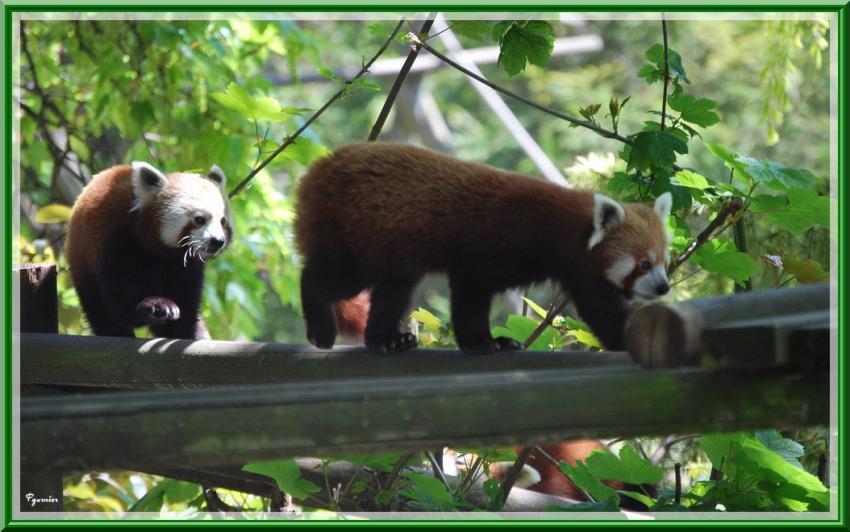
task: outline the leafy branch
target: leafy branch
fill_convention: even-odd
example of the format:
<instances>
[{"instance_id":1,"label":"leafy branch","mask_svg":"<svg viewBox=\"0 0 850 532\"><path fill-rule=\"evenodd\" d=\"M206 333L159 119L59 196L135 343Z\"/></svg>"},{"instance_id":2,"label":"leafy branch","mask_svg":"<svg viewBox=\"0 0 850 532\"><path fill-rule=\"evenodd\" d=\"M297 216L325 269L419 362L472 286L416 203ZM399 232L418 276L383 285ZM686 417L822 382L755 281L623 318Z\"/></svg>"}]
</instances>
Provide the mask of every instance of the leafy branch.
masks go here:
<instances>
[{"instance_id":1,"label":"leafy branch","mask_svg":"<svg viewBox=\"0 0 850 532\"><path fill-rule=\"evenodd\" d=\"M344 83L343 87L309 118L305 122L300 128L290 135L265 159L257 166L227 194L230 199L238 194L251 180L258 173L270 163L289 146L294 143L303 132L336 101L348 93L355 82L366 73L373 63L380 57L393 41L404 23L404 18L397 23L397 24L379 50L373 55L371 59L364 64L358 73L349 80Z\"/></svg>"}]
</instances>

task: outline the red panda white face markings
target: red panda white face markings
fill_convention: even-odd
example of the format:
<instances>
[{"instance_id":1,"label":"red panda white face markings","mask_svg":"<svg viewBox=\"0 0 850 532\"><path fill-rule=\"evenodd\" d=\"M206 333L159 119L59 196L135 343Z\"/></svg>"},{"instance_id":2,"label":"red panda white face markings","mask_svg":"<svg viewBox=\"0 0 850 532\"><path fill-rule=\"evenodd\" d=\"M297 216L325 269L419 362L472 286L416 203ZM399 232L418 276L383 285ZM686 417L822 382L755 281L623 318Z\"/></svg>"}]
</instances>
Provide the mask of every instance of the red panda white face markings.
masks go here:
<instances>
[{"instance_id":1,"label":"red panda white face markings","mask_svg":"<svg viewBox=\"0 0 850 532\"><path fill-rule=\"evenodd\" d=\"M605 274L609 281L640 299L653 299L668 292L669 288L666 271L669 255L670 236L664 227L666 219L670 212L672 196L666 192L657 199L651 211L647 209L637 211L630 207L630 218L624 220L620 225L630 238L617 234L606 233L596 245L603 244L601 248L608 258ZM635 232L630 229L639 223L645 229ZM660 224L650 220L645 217L654 215L658 216ZM597 204L593 210L597 212Z\"/></svg>"},{"instance_id":2,"label":"red panda white face markings","mask_svg":"<svg viewBox=\"0 0 850 532\"><path fill-rule=\"evenodd\" d=\"M208 176L191 173L174 173L167 177L146 162L134 162L132 175L137 209L143 208L150 203L157 208L154 218L156 226L150 229L157 231L160 243L168 248L185 248L184 263L191 257L197 257L203 261L217 255L229 244L232 234L229 204L224 193L226 178L219 166L212 166ZM157 203L151 203L154 197Z\"/></svg>"}]
</instances>

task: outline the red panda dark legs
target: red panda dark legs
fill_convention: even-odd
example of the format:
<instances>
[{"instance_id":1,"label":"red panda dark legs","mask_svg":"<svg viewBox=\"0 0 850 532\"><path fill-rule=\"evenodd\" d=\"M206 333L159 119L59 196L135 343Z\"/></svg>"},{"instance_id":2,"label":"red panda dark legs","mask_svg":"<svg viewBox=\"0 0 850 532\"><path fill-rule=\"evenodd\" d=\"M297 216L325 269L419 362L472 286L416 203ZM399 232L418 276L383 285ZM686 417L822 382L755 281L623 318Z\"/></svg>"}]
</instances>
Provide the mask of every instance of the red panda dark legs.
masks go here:
<instances>
[{"instance_id":1,"label":"red panda dark legs","mask_svg":"<svg viewBox=\"0 0 850 532\"><path fill-rule=\"evenodd\" d=\"M522 348L518 342L512 339L504 337L493 338L490 333L489 320L489 312L493 295L499 290L487 290L473 279L468 279L456 273L449 273L449 280L451 299L451 313L455 336L458 345L466 354L485 354L505 350L518 350Z\"/></svg>"},{"instance_id":2,"label":"red panda dark legs","mask_svg":"<svg viewBox=\"0 0 850 532\"><path fill-rule=\"evenodd\" d=\"M409 333L403 333L398 329L404 312L408 308L413 290L419 279L402 278L390 276L385 276L374 285L371 294L371 307L365 333L365 345L376 352L385 353L401 351L417 346L417 340L415 336Z\"/></svg>"},{"instance_id":3,"label":"red panda dark legs","mask_svg":"<svg viewBox=\"0 0 850 532\"><path fill-rule=\"evenodd\" d=\"M579 281L574 281L564 284L568 289L580 317L591 329L607 350L616 351L625 349L624 330L624 324L631 310L631 306L620 289L610 283L584 279Z\"/></svg>"}]
</instances>

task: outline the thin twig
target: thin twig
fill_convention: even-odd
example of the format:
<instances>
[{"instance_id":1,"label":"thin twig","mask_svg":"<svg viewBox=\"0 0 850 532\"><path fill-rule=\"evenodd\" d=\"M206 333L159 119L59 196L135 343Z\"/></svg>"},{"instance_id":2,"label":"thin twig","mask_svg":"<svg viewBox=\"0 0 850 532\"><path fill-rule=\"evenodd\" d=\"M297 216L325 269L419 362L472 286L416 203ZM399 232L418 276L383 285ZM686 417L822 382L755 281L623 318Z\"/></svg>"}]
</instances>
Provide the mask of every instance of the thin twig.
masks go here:
<instances>
[{"instance_id":1,"label":"thin twig","mask_svg":"<svg viewBox=\"0 0 850 532\"><path fill-rule=\"evenodd\" d=\"M662 132L665 128L665 122L669 76L668 51L668 43L667 22L662 13L662 21L663 45L664 59L663 82L663 92L661 116L660 129Z\"/></svg>"},{"instance_id":2,"label":"thin twig","mask_svg":"<svg viewBox=\"0 0 850 532\"><path fill-rule=\"evenodd\" d=\"M672 261L668 267L667 273L668 277L685 262L701 246L710 239L715 230L722 225L729 216L739 211L743 206L743 201L738 197L734 197L725 203L717 215L696 238L689 243L685 250Z\"/></svg>"},{"instance_id":3,"label":"thin twig","mask_svg":"<svg viewBox=\"0 0 850 532\"><path fill-rule=\"evenodd\" d=\"M256 167L240 182L229 192L228 197L231 198L238 194L250 181L257 174L290 145L294 143L300 134L305 130L328 108L337 100L348 92L349 87L358 79L363 75L368 72L369 67L380 57L393 41L404 22L402 18L397 24L387 39L382 46L370 60L364 64L359 72L352 78L344 83L342 88L333 96L318 110L294 133L286 138L281 145Z\"/></svg>"},{"instance_id":4,"label":"thin twig","mask_svg":"<svg viewBox=\"0 0 850 532\"><path fill-rule=\"evenodd\" d=\"M560 303L552 305L544 318L541 322L523 343L523 348L526 349L535 342L542 333L550 326L557 315L561 314L569 301L567 297L564 297Z\"/></svg>"},{"instance_id":5,"label":"thin twig","mask_svg":"<svg viewBox=\"0 0 850 532\"><path fill-rule=\"evenodd\" d=\"M614 132L601 127L592 123L560 112L545 106L502 87L474 73L437 51L413 33L409 33L408 35L414 43L425 49L442 61L455 69L495 90L533 107L548 114L582 127L589 129L606 138L616 139L623 143L630 145L633 143L630 140Z\"/></svg>"},{"instance_id":6,"label":"thin twig","mask_svg":"<svg viewBox=\"0 0 850 532\"><path fill-rule=\"evenodd\" d=\"M400 458L394 466L389 476L385 485L385 489L391 490L395 482L399 476L404 466L416 453L413 451L406 451L400 455Z\"/></svg>"},{"instance_id":7,"label":"thin twig","mask_svg":"<svg viewBox=\"0 0 850 532\"><path fill-rule=\"evenodd\" d=\"M401 87L406 77L418 55L420 49L419 45L414 44L411 49L405 62L399 72L389 92L386 100L370 132L368 139L370 141L375 141L378 137L388 116L391 109ZM436 17L436 12L431 12L419 30L419 35L427 35L431 28Z\"/></svg>"},{"instance_id":8,"label":"thin twig","mask_svg":"<svg viewBox=\"0 0 850 532\"><path fill-rule=\"evenodd\" d=\"M436 477L441 481L448 491L449 493L454 494L448 480L445 476L436 459L434 455L431 451L427 451L425 455L431 465Z\"/></svg>"},{"instance_id":9,"label":"thin twig","mask_svg":"<svg viewBox=\"0 0 850 532\"><path fill-rule=\"evenodd\" d=\"M674 464L675 478L675 490L674 501L677 506L681 503L681 492L682 488L681 469L681 465L678 461Z\"/></svg>"},{"instance_id":10,"label":"thin twig","mask_svg":"<svg viewBox=\"0 0 850 532\"><path fill-rule=\"evenodd\" d=\"M508 471L504 479L501 484L498 496L490 503L490 510L497 511L502 511L512 488L535 448L534 446L527 446L521 451L514 463Z\"/></svg>"}]
</instances>

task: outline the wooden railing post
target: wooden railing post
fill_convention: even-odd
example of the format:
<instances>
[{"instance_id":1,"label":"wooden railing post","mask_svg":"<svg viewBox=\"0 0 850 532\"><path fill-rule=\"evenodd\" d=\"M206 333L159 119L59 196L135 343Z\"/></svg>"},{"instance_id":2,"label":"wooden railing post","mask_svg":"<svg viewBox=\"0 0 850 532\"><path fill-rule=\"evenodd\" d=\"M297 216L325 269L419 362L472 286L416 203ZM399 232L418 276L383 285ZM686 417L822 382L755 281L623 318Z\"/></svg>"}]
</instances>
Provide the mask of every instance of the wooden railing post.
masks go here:
<instances>
[{"instance_id":1,"label":"wooden railing post","mask_svg":"<svg viewBox=\"0 0 850 532\"><path fill-rule=\"evenodd\" d=\"M52 264L22 264L14 266L13 273L18 278L20 285L20 304L17 310L19 312L21 333L58 333L58 316L57 273L56 266ZM62 472L50 467L45 459L44 463L29 461L21 463L20 488L20 508L22 512L61 512L63 508L63 481ZM21 442L26 440L22 434Z\"/></svg>"}]
</instances>

